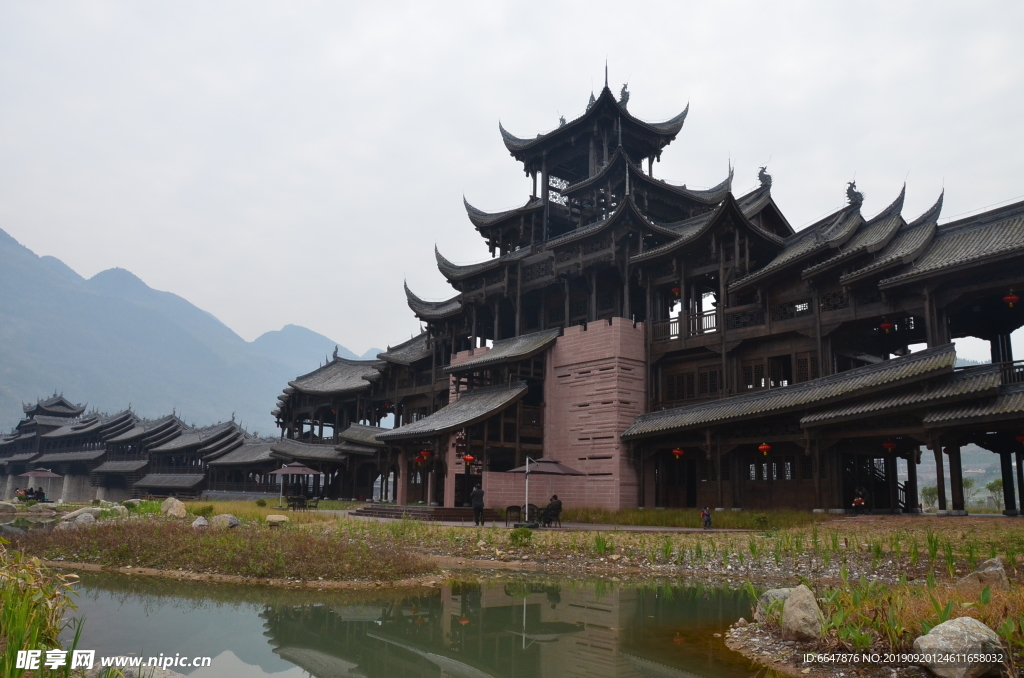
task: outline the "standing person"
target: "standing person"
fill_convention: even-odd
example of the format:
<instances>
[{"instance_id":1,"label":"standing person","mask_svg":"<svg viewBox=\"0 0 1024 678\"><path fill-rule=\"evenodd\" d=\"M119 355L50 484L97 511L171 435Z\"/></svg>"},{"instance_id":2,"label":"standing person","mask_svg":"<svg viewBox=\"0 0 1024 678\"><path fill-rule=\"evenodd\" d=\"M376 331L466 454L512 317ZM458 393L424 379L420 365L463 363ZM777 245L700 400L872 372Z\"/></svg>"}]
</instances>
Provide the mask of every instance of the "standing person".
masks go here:
<instances>
[{"instance_id":1,"label":"standing person","mask_svg":"<svg viewBox=\"0 0 1024 678\"><path fill-rule=\"evenodd\" d=\"M479 484L477 484L472 491L470 495L470 500L474 515L474 523L478 526L483 526L484 524L483 512L484 508L484 492Z\"/></svg>"},{"instance_id":2,"label":"standing person","mask_svg":"<svg viewBox=\"0 0 1024 678\"><path fill-rule=\"evenodd\" d=\"M703 529L712 529L712 522L711 513L709 507L705 507L701 513L701 517L702 521Z\"/></svg>"}]
</instances>

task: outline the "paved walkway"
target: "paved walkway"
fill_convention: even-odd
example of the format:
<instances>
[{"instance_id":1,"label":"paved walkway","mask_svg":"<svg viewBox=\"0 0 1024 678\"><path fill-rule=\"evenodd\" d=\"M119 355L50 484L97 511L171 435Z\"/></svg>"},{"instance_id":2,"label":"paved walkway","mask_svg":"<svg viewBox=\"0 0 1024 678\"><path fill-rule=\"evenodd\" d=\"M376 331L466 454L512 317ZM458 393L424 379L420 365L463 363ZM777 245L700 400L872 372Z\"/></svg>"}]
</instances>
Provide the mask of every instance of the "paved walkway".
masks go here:
<instances>
[{"instance_id":1,"label":"paved walkway","mask_svg":"<svg viewBox=\"0 0 1024 678\"><path fill-rule=\"evenodd\" d=\"M690 533L713 532L721 533L730 532L740 533L758 531L750 529L719 529L705 530L698 528L604 524L563 522L561 527L541 528L556 531L611 531L645 533ZM396 520L392 518L372 517L355 515L354 511L342 510L318 510L317 513L331 514L339 516L347 516L364 520L387 522ZM473 524L467 521L420 521L429 524L450 527L457 527L474 528ZM506 528L504 521L487 522L486 527L493 527Z\"/></svg>"}]
</instances>

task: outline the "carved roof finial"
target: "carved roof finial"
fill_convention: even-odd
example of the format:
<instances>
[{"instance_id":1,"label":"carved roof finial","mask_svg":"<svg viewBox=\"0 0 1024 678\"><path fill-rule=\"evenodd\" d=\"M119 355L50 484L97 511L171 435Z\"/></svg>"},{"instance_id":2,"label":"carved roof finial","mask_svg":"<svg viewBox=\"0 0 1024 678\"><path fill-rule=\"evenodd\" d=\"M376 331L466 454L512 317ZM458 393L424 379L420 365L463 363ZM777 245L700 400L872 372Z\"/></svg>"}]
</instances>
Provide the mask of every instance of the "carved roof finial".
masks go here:
<instances>
[{"instance_id":1,"label":"carved roof finial","mask_svg":"<svg viewBox=\"0 0 1024 678\"><path fill-rule=\"evenodd\" d=\"M608 62L606 58L605 71L605 80L604 84L605 88L608 88Z\"/></svg>"},{"instance_id":2,"label":"carved roof finial","mask_svg":"<svg viewBox=\"0 0 1024 678\"><path fill-rule=\"evenodd\" d=\"M855 180L848 183L847 190L846 192L848 201L851 206L859 206L863 203L864 197L863 193L857 190L856 183Z\"/></svg>"},{"instance_id":3,"label":"carved roof finial","mask_svg":"<svg viewBox=\"0 0 1024 678\"><path fill-rule=\"evenodd\" d=\"M559 116L559 127L562 127L566 125L566 120L564 116Z\"/></svg>"},{"instance_id":4,"label":"carved roof finial","mask_svg":"<svg viewBox=\"0 0 1024 678\"><path fill-rule=\"evenodd\" d=\"M624 108L626 108L629 100L630 95L628 89L628 83L624 83L621 89L620 94L619 104Z\"/></svg>"},{"instance_id":5,"label":"carved roof finial","mask_svg":"<svg viewBox=\"0 0 1024 678\"><path fill-rule=\"evenodd\" d=\"M339 347L340 346L336 345L333 352L333 358L336 359L338 358Z\"/></svg>"},{"instance_id":6,"label":"carved roof finial","mask_svg":"<svg viewBox=\"0 0 1024 678\"><path fill-rule=\"evenodd\" d=\"M588 102L586 110L590 110L594 105L596 101L596 99L594 93L592 92L590 96L589 102Z\"/></svg>"},{"instance_id":7,"label":"carved roof finial","mask_svg":"<svg viewBox=\"0 0 1024 678\"><path fill-rule=\"evenodd\" d=\"M766 171L767 165L759 168L758 177L761 187L766 188L770 188L772 184L772 176Z\"/></svg>"}]
</instances>

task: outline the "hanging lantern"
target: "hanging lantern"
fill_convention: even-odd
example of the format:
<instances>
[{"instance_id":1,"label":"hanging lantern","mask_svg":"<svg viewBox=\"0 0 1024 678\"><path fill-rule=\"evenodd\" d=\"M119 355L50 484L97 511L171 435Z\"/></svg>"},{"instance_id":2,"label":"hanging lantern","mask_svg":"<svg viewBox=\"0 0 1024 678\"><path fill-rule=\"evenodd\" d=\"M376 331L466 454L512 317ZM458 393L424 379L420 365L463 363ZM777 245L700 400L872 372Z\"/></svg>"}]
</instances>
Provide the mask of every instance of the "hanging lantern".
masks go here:
<instances>
[{"instance_id":1,"label":"hanging lantern","mask_svg":"<svg viewBox=\"0 0 1024 678\"><path fill-rule=\"evenodd\" d=\"M424 449L420 451L419 456L423 457L424 459L428 459L432 456L432 452L429 450Z\"/></svg>"},{"instance_id":2,"label":"hanging lantern","mask_svg":"<svg viewBox=\"0 0 1024 678\"><path fill-rule=\"evenodd\" d=\"M1015 304L1019 302L1020 298L1011 288L1008 294L1003 297L1003 301L1010 307L1008 308L1013 308Z\"/></svg>"},{"instance_id":3,"label":"hanging lantern","mask_svg":"<svg viewBox=\"0 0 1024 678\"><path fill-rule=\"evenodd\" d=\"M763 443L756 448L766 457L772 448L768 443Z\"/></svg>"},{"instance_id":4,"label":"hanging lantern","mask_svg":"<svg viewBox=\"0 0 1024 678\"><path fill-rule=\"evenodd\" d=\"M883 318L883 321L879 325L879 329L883 330L887 335L895 328L895 324Z\"/></svg>"},{"instance_id":5,"label":"hanging lantern","mask_svg":"<svg viewBox=\"0 0 1024 678\"><path fill-rule=\"evenodd\" d=\"M892 440L888 440L884 442L883 441L882 445L888 452L892 452L897 446L896 442Z\"/></svg>"},{"instance_id":6,"label":"hanging lantern","mask_svg":"<svg viewBox=\"0 0 1024 678\"><path fill-rule=\"evenodd\" d=\"M464 462L467 466L471 465L475 460L475 458L471 455L467 454L462 457Z\"/></svg>"},{"instance_id":7,"label":"hanging lantern","mask_svg":"<svg viewBox=\"0 0 1024 678\"><path fill-rule=\"evenodd\" d=\"M1018 442L1024 444L1024 433L1020 433L1022 434L1019 434L1015 437Z\"/></svg>"},{"instance_id":8,"label":"hanging lantern","mask_svg":"<svg viewBox=\"0 0 1024 678\"><path fill-rule=\"evenodd\" d=\"M470 620L469 619L465 617L461 617L458 621L459 624L464 626L469 624Z\"/></svg>"},{"instance_id":9,"label":"hanging lantern","mask_svg":"<svg viewBox=\"0 0 1024 678\"><path fill-rule=\"evenodd\" d=\"M383 404L384 408L389 410L391 409L393 405L391 401L385 401Z\"/></svg>"},{"instance_id":10,"label":"hanging lantern","mask_svg":"<svg viewBox=\"0 0 1024 678\"><path fill-rule=\"evenodd\" d=\"M677 460L681 458L682 458L685 453L685 451L681 448L673 448L672 453Z\"/></svg>"},{"instance_id":11,"label":"hanging lantern","mask_svg":"<svg viewBox=\"0 0 1024 678\"><path fill-rule=\"evenodd\" d=\"M672 288L671 287L671 291L674 296L678 298L680 296L681 292L681 288L677 286Z\"/></svg>"}]
</instances>

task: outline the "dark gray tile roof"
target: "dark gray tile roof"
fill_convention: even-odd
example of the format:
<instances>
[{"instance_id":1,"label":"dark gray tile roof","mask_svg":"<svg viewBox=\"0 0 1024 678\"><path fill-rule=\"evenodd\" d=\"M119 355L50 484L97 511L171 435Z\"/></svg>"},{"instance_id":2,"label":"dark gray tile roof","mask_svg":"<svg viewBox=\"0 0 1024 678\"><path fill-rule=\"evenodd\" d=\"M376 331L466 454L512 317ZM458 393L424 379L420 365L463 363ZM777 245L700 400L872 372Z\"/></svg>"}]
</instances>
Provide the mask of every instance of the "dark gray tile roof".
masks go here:
<instances>
[{"instance_id":1,"label":"dark gray tile roof","mask_svg":"<svg viewBox=\"0 0 1024 678\"><path fill-rule=\"evenodd\" d=\"M95 433L105 435L118 432L122 429L130 427L135 418L134 414L127 410L113 415L97 414L91 414L83 418L69 421L65 420L65 425L58 429L45 433L42 437L48 439L73 437Z\"/></svg>"},{"instance_id":2,"label":"dark gray tile roof","mask_svg":"<svg viewBox=\"0 0 1024 678\"><path fill-rule=\"evenodd\" d=\"M872 219L863 223L854 235L840 247L837 253L825 260L803 270L803 277L810 277L848 261L860 255L876 252L887 245L901 227L906 225L901 216L901 212L904 202L906 185L895 201Z\"/></svg>"},{"instance_id":3,"label":"dark gray tile roof","mask_svg":"<svg viewBox=\"0 0 1024 678\"><path fill-rule=\"evenodd\" d=\"M530 255L532 251L529 247L522 248L498 257L472 264L464 265L455 264L443 257L435 244L435 257L439 271L450 281L460 281L487 271L501 267L507 264L514 263Z\"/></svg>"},{"instance_id":4,"label":"dark gray tile roof","mask_svg":"<svg viewBox=\"0 0 1024 678\"><path fill-rule=\"evenodd\" d=\"M159 488L171 489L191 489L202 483L205 479L205 475L187 475L165 474L149 474L140 480L134 483L133 487L161 489Z\"/></svg>"},{"instance_id":5,"label":"dark gray tile roof","mask_svg":"<svg viewBox=\"0 0 1024 678\"><path fill-rule=\"evenodd\" d=\"M106 454L105 448L100 450L78 451L70 452L48 453L44 454L32 462L36 464L65 463L87 461L93 461L101 457Z\"/></svg>"},{"instance_id":6,"label":"dark gray tile roof","mask_svg":"<svg viewBox=\"0 0 1024 678\"><path fill-rule=\"evenodd\" d=\"M802 426L826 424L871 414L905 408L909 406L924 405L967 396L995 395L1001 383L1001 373L998 366L985 366L958 371L953 375L929 382L912 390L845 406L816 412L803 417L800 422Z\"/></svg>"},{"instance_id":7,"label":"dark gray tile roof","mask_svg":"<svg viewBox=\"0 0 1024 678\"><path fill-rule=\"evenodd\" d=\"M524 381L506 385L502 385L472 390L461 393L457 400L425 418L401 427L387 431L377 436L378 440L388 442L401 440L425 438L470 426L510 406L527 394L528 386Z\"/></svg>"},{"instance_id":8,"label":"dark gray tile roof","mask_svg":"<svg viewBox=\"0 0 1024 678\"><path fill-rule=\"evenodd\" d=\"M1024 384L1013 384L1000 387L998 396L981 402L937 409L928 413L924 418L923 422L926 428L935 428L957 424L970 424L972 420L1019 420L1024 414Z\"/></svg>"},{"instance_id":9,"label":"dark gray tile roof","mask_svg":"<svg viewBox=\"0 0 1024 678\"><path fill-rule=\"evenodd\" d=\"M1024 254L1024 201L938 227L932 240L923 253L908 267L896 275L880 281L879 287L890 287L950 271L962 266L976 266L988 261L997 261L1008 257Z\"/></svg>"},{"instance_id":10,"label":"dark gray tile roof","mask_svg":"<svg viewBox=\"0 0 1024 678\"><path fill-rule=\"evenodd\" d=\"M146 434L163 428L172 426L174 422L179 421L175 415L169 415L155 420L138 420L132 428L118 435L108 439L106 442L114 443L127 442L144 437Z\"/></svg>"},{"instance_id":11,"label":"dark gray tile roof","mask_svg":"<svg viewBox=\"0 0 1024 678\"><path fill-rule=\"evenodd\" d=\"M20 433L0 439L0 448L7 446L20 446L21 443L36 437L36 432L28 433Z\"/></svg>"},{"instance_id":12,"label":"dark gray tile roof","mask_svg":"<svg viewBox=\"0 0 1024 678\"><path fill-rule=\"evenodd\" d=\"M376 358L390 363L408 366L420 360L430 357L432 352L429 346L429 336L427 332L422 333L408 340L393 347L389 346L385 352L378 353Z\"/></svg>"},{"instance_id":13,"label":"dark gray tile roof","mask_svg":"<svg viewBox=\"0 0 1024 678\"><path fill-rule=\"evenodd\" d=\"M512 338L495 341L490 349L461 364L444 367L444 373L454 373L468 371L474 371L502 363L527 359L545 350L556 341L561 334L561 327L527 334Z\"/></svg>"},{"instance_id":14,"label":"dark gray tile roof","mask_svg":"<svg viewBox=\"0 0 1024 678\"><path fill-rule=\"evenodd\" d=\"M422 300L411 291L405 282L404 287L408 305L415 315L425 320L438 320L458 314L462 311L462 304L457 295L445 301L431 302Z\"/></svg>"},{"instance_id":15,"label":"dark gray tile roof","mask_svg":"<svg viewBox=\"0 0 1024 678\"><path fill-rule=\"evenodd\" d=\"M11 455L0 459L0 464L16 462L26 462L38 455L34 452L30 452L28 453L23 453Z\"/></svg>"},{"instance_id":16,"label":"dark gray tile roof","mask_svg":"<svg viewBox=\"0 0 1024 678\"><path fill-rule=\"evenodd\" d=\"M345 460L346 456L335 449L334 445L326 444L309 444L285 438L275 443L270 447L275 458L291 460L340 462Z\"/></svg>"},{"instance_id":17,"label":"dark gray tile roof","mask_svg":"<svg viewBox=\"0 0 1024 678\"><path fill-rule=\"evenodd\" d=\"M232 421L198 429L188 429L173 439L159 446L152 448L151 452L170 452L190 448L200 448L231 434L233 429L238 429Z\"/></svg>"},{"instance_id":18,"label":"dark gray tile roof","mask_svg":"<svg viewBox=\"0 0 1024 678\"><path fill-rule=\"evenodd\" d=\"M213 459L208 462L209 466L255 465L275 461L271 453L272 447L278 441L251 441Z\"/></svg>"},{"instance_id":19,"label":"dark gray tile roof","mask_svg":"<svg viewBox=\"0 0 1024 678\"><path fill-rule=\"evenodd\" d=\"M884 249L880 251L874 259L864 266L841 276L839 280L840 284L845 285L860 281L894 267L909 263L929 244L936 230L936 221L931 221L920 225L904 227L900 230Z\"/></svg>"},{"instance_id":20,"label":"dark gray tile roof","mask_svg":"<svg viewBox=\"0 0 1024 678\"><path fill-rule=\"evenodd\" d=\"M860 214L858 206L849 205L785 239L785 245L774 259L761 268L729 284L729 291L737 290L758 281L790 265L806 260L812 256L840 246L852 236L863 220Z\"/></svg>"},{"instance_id":21,"label":"dark gray tile roof","mask_svg":"<svg viewBox=\"0 0 1024 678\"><path fill-rule=\"evenodd\" d=\"M131 473L139 471L148 465L148 460L138 460L134 461L106 461L92 471L95 473Z\"/></svg>"},{"instance_id":22,"label":"dark gray tile roof","mask_svg":"<svg viewBox=\"0 0 1024 678\"><path fill-rule=\"evenodd\" d=\"M474 207L464 198L464 206L470 220L477 228L490 227L510 219L515 219L523 215L534 213L543 210L544 201L538 197L531 197L523 206L509 210L492 213L485 212Z\"/></svg>"},{"instance_id":23,"label":"dark gray tile roof","mask_svg":"<svg viewBox=\"0 0 1024 678\"><path fill-rule=\"evenodd\" d=\"M66 417L43 415L37 415L27 421L35 422L38 426L55 427L63 427L71 422L78 420L71 417Z\"/></svg>"},{"instance_id":24,"label":"dark gray tile roof","mask_svg":"<svg viewBox=\"0 0 1024 678\"><path fill-rule=\"evenodd\" d=\"M83 413L86 409L86 405L70 403L63 395L55 395L47 399L39 400L34 404L30 405L23 405L23 411L26 413L37 412L41 410L45 410L59 415L64 414L72 416L77 416Z\"/></svg>"},{"instance_id":25,"label":"dark gray tile roof","mask_svg":"<svg viewBox=\"0 0 1024 678\"><path fill-rule=\"evenodd\" d=\"M729 422L822 405L841 399L864 395L883 388L892 388L926 376L952 372L956 357L955 346L949 344L909 355L782 388L740 395L704 403L642 415L622 435L622 439L633 439L714 424L719 425Z\"/></svg>"},{"instance_id":26,"label":"dark gray tile roof","mask_svg":"<svg viewBox=\"0 0 1024 678\"><path fill-rule=\"evenodd\" d=\"M380 451L379 442L372 446L358 444L343 440L335 446L335 449L344 454L362 456L374 456Z\"/></svg>"},{"instance_id":27,"label":"dark gray tile roof","mask_svg":"<svg viewBox=\"0 0 1024 678\"><path fill-rule=\"evenodd\" d=\"M674 138L682 128L688 113L688 106L679 114L663 122L649 123L639 120L630 114L625 106L616 101L614 96L606 86L597 99L581 116L549 132L540 134L531 139L518 138L510 133L499 123L499 131L506 147L513 155L527 150L557 136L569 137L581 134L589 129L590 119L605 112L618 116L626 125L634 125L664 137Z\"/></svg>"},{"instance_id":28,"label":"dark gray tile roof","mask_svg":"<svg viewBox=\"0 0 1024 678\"><path fill-rule=\"evenodd\" d=\"M314 371L296 378L288 384L303 393L323 395L352 393L369 389L372 382L377 381L386 365L384 361L374 360L364 361L335 358L332 361Z\"/></svg>"},{"instance_id":29,"label":"dark gray tile roof","mask_svg":"<svg viewBox=\"0 0 1024 678\"><path fill-rule=\"evenodd\" d=\"M360 445L378 447L383 445L375 438L379 434L391 430L382 428L354 423L338 434L339 439L344 440Z\"/></svg>"}]
</instances>

